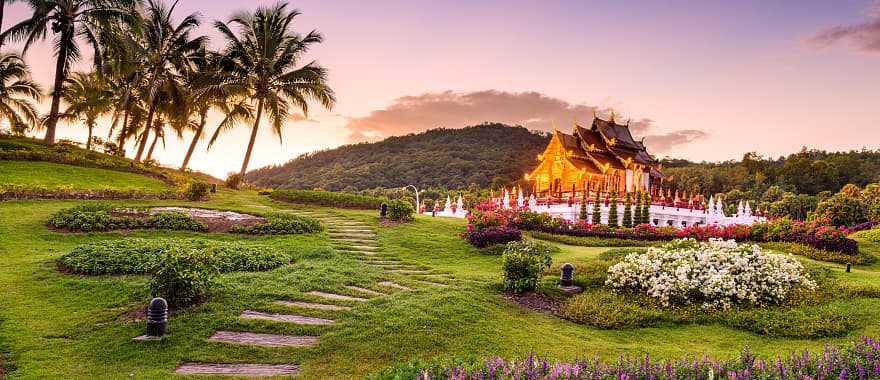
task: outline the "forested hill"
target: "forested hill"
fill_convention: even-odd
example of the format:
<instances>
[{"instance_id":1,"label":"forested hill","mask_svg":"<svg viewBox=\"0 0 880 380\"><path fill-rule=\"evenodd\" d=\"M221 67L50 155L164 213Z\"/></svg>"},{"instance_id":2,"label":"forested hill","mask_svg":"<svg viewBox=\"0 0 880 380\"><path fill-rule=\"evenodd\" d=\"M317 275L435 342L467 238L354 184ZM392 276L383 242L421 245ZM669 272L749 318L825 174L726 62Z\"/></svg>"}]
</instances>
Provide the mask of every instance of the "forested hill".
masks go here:
<instances>
[{"instance_id":1,"label":"forested hill","mask_svg":"<svg viewBox=\"0 0 880 380\"><path fill-rule=\"evenodd\" d=\"M389 188L409 185L456 188L466 187L473 183L486 188L495 177L505 182L519 179L536 164L535 157L542 152L549 140L549 135L528 130L522 127L487 123L460 129L434 129L422 133L389 138L380 142L354 144L303 155L281 165L261 168L248 173L246 179L256 185L279 188L319 188L329 190L358 190L382 187Z\"/></svg>"}]
</instances>

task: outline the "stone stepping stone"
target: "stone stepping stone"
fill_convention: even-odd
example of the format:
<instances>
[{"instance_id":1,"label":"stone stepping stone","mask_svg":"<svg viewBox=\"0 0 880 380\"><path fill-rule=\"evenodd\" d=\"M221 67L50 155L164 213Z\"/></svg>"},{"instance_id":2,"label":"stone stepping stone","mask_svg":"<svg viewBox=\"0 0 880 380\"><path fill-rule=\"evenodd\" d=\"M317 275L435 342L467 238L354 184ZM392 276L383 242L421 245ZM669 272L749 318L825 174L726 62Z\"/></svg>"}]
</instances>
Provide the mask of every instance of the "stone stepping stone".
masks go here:
<instances>
[{"instance_id":1,"label":"stone stepping stone","mask_svg":"<svg viewBox=\"0 0 880 380\"><path fill-rule=\"evenodd\" d=\"M420 270L400 269L389 269L388 272L398 273L405 274L426 274L428 273L424 270Z\"/></svg>"},{"instance_id":2,"label":"stone stepping stone","mask_svg":"<svg viewBox=\"0 0 880 380\"><path fill-rule=\"evenodd\" d=\"M305 347L312 346L317 343L319 337L313 336L299 336L270 334L227 331L217 331L207 340L218 342L249 345L272 347Z\"/></svg>"},{"instance_id":3,"label":"stone stepping stone","mask_svg":"<svg viewBox=\"0 0 880 380\"><path fill-rule=\"evenodd\" d=\"M332 293L328 293L319 291L311 291L305 294L328 299L341 300L353 301L364 302L369 300L364 298L351 296Z\"/></svg>"},{"instance_id":4,"label":"stone stepping stone","mask_svg":"<svg viewBox=\"0 0 880 380\"><path fill-rule=\"evenodd\" d=\"M355 286L345 286L345 288L356 291L376 296L382 296L386 295L386 294L373 290L361 287Z\"/></svg>"},{"instance_id":5,"label":"stone stepping stone","mask_svg":"<svg viewBox=\"0 0 880 380\"><path fill-rule=\"evenodd\" d=\"M339 252L353 254L360 254L370 256L372 256L380 254L380 252L374 251L355 251L342 249L338 249Z\"/></svg>"},{"instance_id":6,"label":"stone stepping stone","mask_svg":"<svg viewBox=\"0 0 880 380\"><path fill-rule=\"evenodd\" d=\"M245 310L239 317L243 319L254 319L267 320L271 321L292 323L314 325L327 325L335 323L335 321L328 319L294 315L266 313L249 310Z\"/></svg>"},{"instance_id":7,"label":"stone stepping stone","mask_svg":"<svg viewBox=\"0 0 880 380\"><path fill-rule=\"evenodd\" d=\"M356 251L371 251L375 252L380 248L377 246L373 246L353 245L347 245L346 248L351 248L351 250Z\"/></svg>"},{"instance_id":8,"label":"stone stepping stone","mask_svg":"<svg viewBox=\"0 0 880 380\"><path fill-rule=\"evenodd\" d=\"M395 260L389 260L369 259L365 259L364 262L368 264L406 264L402 262Z\"/></svg>"},{"instance_id":9,"label":"stone stepping stone","mask_svg":"<svg viewBox=\"0 0 880 380\"><path fill-rule=\"evenodd\" d=\"M346 311L351 309L350 307L337 305L325 304L312 303L299 301L275 301L272 303L278 305L299 307L313 309L323 310L342 311Z\"/></svg>"},{"instance_id":10,"label":"stone stepping stone","mask_svg":"<svg viewBox=\"0 0 880 380\"><path fill-rule=\"evenodd\" d=\"M382 281L378 283L378 284L382 286L396 288L396 289L407 290L412 290L412 288L402 285L389 281Z\"/></svg>"},{"instance_id":11,"label":"stone stepping stone","mask_svg":"<svg viewBox=\"0 0 880 380\"><path fill-rule=\"evenodd\" d=\"M375 234L367 233L358 233L342 232L338 233L334 232L330 232L329 235L332 239L339 238L375 238L376 236ZM375 239L368 239L373 240Z\"/></svg>"},{"instance_id":12,"label":"stone stepping stone","mask_svg":"<svg viewBox=\"0 0 880 380\"><path fill-rule=\"evenodd\" d=\"M335 242L353 243L360 244L375 244L379 242L376 239L362 238L335 237L331 237L330 239Z\"/></svg>"},{"instance_id":13,"label":"stone stepping stone","mask_svg":"<svg viewBox=\"0 0 880 380\"><path fill-rule=\"evenodd\" d=\"M221 364L199 363L181 363L174 371L174 373L181 374L206 375L225 375L236 376L259 377L289 375L296 375L299 371L299 367L295 365L280 364L276 365L270 364Z\"/></svg>"},{"instance_id":14,"label":"stone stepping stone","mask_svg":"<svg viewBox=\"0 0 880 380\"><path fill-rule=\"evenodd\" d=\"M344 227L334 226L332 225L327 228L332 233L371 233L375 234L375 231L370 229L364 228Z\"/></svg>"},{"instance_id":15,"label":"stone stepping stone","mask_svg":"<svg viewBox=\"0 0 880 380\"><path fill-rule=\"evenodd\" d=\"M445 287L449 285L447 284L434 282L421 280L415 280L415 282L426 285L431 286L436 286Z\"/></svg>"}]
</instances>

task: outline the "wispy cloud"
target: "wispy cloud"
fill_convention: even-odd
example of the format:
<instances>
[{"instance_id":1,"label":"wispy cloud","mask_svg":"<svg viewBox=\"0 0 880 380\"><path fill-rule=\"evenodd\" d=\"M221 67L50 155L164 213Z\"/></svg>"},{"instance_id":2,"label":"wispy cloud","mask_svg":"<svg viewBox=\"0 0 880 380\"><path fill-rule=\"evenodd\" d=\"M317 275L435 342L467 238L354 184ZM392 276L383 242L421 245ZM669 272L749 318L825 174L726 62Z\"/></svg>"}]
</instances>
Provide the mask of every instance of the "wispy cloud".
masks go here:
<instances>
[{"instance_id":1,"label":"wispy cloud","mask_svg":"<svg viewBox=\"0 0 880 380\"><path fill-rule=\"evenodd\" d=\"M594 111L603 114L608 111L596 106L572 103L537 92L509 92L493 90L462 93L449 91L401 97L384 109L371 111L367 116L351 118L346 126L351 132L349 142L376 141L389 136L415 133L438 127L459 128L487 121L523 126L530 129L548 131L556 127L565 131L570 130L574 117L587 124ZM640 119L631 123L631 128L637 137L644 136L647 145L654 153L668 152L673 147L707 137L705 132L693 130L683 130L662 134L650 134L656 129L651 119Z\"/></svg>"},{"instance_id":2,"label":"wispy cloud","mask_svg":"<svg viewBox=\"0 0 880 380\"><path fill-rule=\"evenodd\" d=\"M827 28L822 30L807 40L808 44L815 47L823 48L839 42L844 42L848 44L857 51L868 53L880 53L880 1L875 1L866 14L871 18L865 22L847 25L839 25Z\"/></svg>"}]
</instances>

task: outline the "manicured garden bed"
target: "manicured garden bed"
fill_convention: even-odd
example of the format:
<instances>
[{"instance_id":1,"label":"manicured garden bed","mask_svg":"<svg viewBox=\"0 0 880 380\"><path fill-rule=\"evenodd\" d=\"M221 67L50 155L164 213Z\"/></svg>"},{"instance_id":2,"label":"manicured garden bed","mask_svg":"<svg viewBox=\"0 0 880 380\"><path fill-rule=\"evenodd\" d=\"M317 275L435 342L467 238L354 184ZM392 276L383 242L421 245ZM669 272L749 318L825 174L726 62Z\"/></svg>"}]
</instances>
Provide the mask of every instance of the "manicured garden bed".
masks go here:
<instances>
[{"instance_id":1,"label":"manicured garden bed","mask_svg":"<svg viewBox=\"0 0 880 380\"><path fill-rule=\"evenodd\" d=\"M169 251L195 250L208 253L213 267L219 272L248 271L261 271L275 268L289 262L291 258L288 254L262 243L234 242L216 241L204 239L153 239L129 238L81 245L77 246L58 260L59 268L68 273L95 275L120 274L143 274L152 273L159 264L163 253Z\"/></svg>"},{"instance_id":2,"label":"manicured garden bed","mask_svg":"<svg viewBox=\"0 0 880 380\"><path fill-rule=\"evenodd\" d=\"M300 190L287 189L283 190L276 190L269 193L269 197L275 200L292 203L309 205L358 209L368 209L377 210L381 204L390 202L387 198L361 195L343 192L334 192L315 190Z\"/></svg>"}]
</instances>

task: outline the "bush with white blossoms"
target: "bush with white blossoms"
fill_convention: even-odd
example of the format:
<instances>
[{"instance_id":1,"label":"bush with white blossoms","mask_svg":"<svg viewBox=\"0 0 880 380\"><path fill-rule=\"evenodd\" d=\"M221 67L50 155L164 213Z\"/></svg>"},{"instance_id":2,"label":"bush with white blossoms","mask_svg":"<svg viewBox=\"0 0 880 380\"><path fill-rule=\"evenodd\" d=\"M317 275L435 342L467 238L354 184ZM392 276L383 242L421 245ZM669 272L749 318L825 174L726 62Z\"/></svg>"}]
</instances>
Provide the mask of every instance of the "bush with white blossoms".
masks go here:
<instances>
[{"instance_id":1,"label":"bush with white blossoms","mask_svg":"<svg viewBox=\"0 0 880 380\"><path fill-rule=\"evenodd\" d=\"M609 268L606 286L616 289L634 289L644 291L650 296L658 299L666 306L676 303L689 304L701 301L703 307L728 309L735 303L777 303L783 300L791 289L798 287L813 289L817 286L804 272L802 265L790 255L764 253L758 245L737 244L734 240L725 241L717 239L702 243L692 239L674 240L659 248L652 247L645 253L634 253Z\"/></svg>"}]
</instances>

